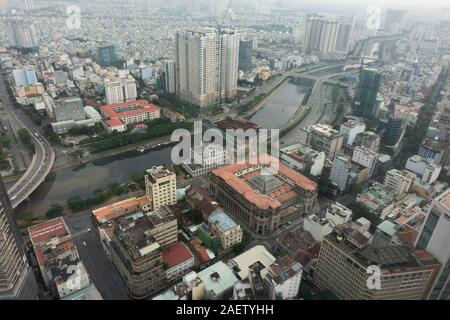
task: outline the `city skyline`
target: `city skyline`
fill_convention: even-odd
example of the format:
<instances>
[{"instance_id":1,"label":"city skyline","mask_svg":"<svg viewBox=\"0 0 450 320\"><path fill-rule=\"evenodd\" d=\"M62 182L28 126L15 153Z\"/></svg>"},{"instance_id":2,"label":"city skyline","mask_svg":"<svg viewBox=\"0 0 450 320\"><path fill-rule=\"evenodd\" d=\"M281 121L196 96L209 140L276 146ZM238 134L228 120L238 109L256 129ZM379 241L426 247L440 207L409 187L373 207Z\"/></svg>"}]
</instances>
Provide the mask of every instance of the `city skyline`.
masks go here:
<instances>
[{"instance_id":1,"label":"city skyline","mask_svg":"<svg viewBox=\"0 0 450 320\"><path fill-rule=\"evenodd\" d=\"M423 1L241 0L129 0L36 0L2 1L0 10L0 300L142 300L162 308L161 300L172 300L163 311L169 314L215 317L220 312L207 304L220 303L227 315L269 315L279 317L290 309L280 307L280 300L298 309L305 300L450 300L449 222L450 218L450 17L446 2L427 3Z\"/></svg>"}]
</instances>

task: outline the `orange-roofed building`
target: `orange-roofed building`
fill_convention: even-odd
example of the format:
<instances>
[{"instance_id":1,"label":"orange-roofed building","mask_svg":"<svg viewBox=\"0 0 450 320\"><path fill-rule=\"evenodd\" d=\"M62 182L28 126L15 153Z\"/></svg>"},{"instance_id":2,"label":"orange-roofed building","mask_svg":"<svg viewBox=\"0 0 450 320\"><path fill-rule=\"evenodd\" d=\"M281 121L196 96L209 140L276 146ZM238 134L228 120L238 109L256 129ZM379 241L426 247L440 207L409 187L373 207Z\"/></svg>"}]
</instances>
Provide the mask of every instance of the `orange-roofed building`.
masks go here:
<instances>
[{"instance_id":1,"label":"orange-roofed building","mask_svg":"<svg viewBox=\"0 0 450 320\"><path fill-rule=\"evenodd\" d=\"M157 106L145 100L137 100L135 101L130 101L105 105L101 107L101 112L105 120L104 122L109 132L111 132L115 130L121 132L121 130L128 125L133 125L143 123L146 121L150 121L161 117L161 109Z\"/></svg>"},{"instance_id":2,"label":"orange-roofed building","mask_svg":"<svg viewBox=\"0 0 450 320\"><path fill-rule=\"evenodd\" d=\"M70 232L65 223L62 217L59 217L30 227L29 226L28 230L32 244L35 246L39 245L43 243L47 243L55 239L70 238Z\"/></svg>"},{"instance_id":3,"label":"orange-roofed building","mask_svg":"<svg viewBox=\"0 0 450 320\"><path fill-rule=\"evenodd\" d=\"M103 207L95 210L93 210L93 214L99 224L102 224L112 220L130 213L141 211L145 212L149 212L151 203L147 196L145 196L138 198L134 197L109 205Z\"/></svg>"},{"instance_id":4,"label":"orange-roofed building","mask_svg":"<svg viewBox=\"0 0 450 320\"><path fill-rule=\"evenodd\" d=\"M261 157L258 164L234 164L216 169L211 172L209 178L210 189L223 207L237 218L237 221L244 224L253 231L262 234L269 234L279 229L284 224L296 217L312 210L317 200L317 184L313 181L294 170L289 168L270 157Z\"/></svg>"},{"instance_id":5,"label":"orange-roofed building","mask_svg":"<svg viewBox=\"0 0 450 320\"><path fill-rule=\"evenodd\" d=\"M167 267L166 272L166 276L168 280L178 279L192 270L194 266L194 256L187 246L181 242L177 242L164 248L162 253L163 257L163 260Z\"/></svg>"}]
</instances>

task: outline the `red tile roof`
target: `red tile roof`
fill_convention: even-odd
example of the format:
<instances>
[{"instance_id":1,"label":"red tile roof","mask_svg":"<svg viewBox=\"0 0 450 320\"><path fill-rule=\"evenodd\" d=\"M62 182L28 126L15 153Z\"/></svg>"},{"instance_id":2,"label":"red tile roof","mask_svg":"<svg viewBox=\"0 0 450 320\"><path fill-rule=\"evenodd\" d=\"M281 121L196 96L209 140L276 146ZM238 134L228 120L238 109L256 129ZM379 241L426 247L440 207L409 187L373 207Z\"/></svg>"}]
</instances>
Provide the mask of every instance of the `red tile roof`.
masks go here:
<instances>
[{"instance_id":1,"label":"red tile roof","mask_svg":"<svg viewBox=\"0 0 450 320\"><path fill-rule=\"evenodd\" d=\"M253 167L256 165L246 163L248 164L233 164L212 170L212 174L222 179L233 189L244 197L250 202L256 205L260 210L274 209L282 206L279 200L283 201L283 198L278 196L278 199L269 195L263 195L254 190L246 181L246 179L237 176L236 172L244 170L244 169ZM266 157L260 157L260 163L270 165L277 169L282 174L292 180L294 184L303 189L309 191L317 191L317 184L313 181L304 176L296 171L289 168L280 163L273 157L268 156ZM289 198L293 195L285 196L285 197Z\"/></svg>"},{"instance_id":2,"label":"red tile roof","mask_svg":"<svg viewBox=\"0 0 450 320\"><path fill-rule=\"evenodd\" d=\"M50 240L54 238L68 236L70 234L64 222L63 218L60 217L55 219L44 222L28 228L29 233L31 240L33 244L38 244L44 241Z\"/></svg>"},{"instance_id":3,"label":"red tile roof","mask_svg":"<svg viewBox=\"0 0 450 320\"><path fill-rule=\"evenodd\" d=\"M124 124L120 119L114 118L106 121L105 121L108 126L110 127L123 126Z\"/></svg>"},{"instance_id":4,"label":"red tile roof","mask_svg":"<svg viewBox=\"0 0 450 320\"><path fill-rule=\"evenodd\" d=\"M125 116L138 114L151 111L159 110L160 109L157 105L152 104L145 100L138 100L134 101L130 101L106 105L101 107L102 111L110 118L119 118ZM130 110L121 112L117 112L116 109L128 106L136 106L141 107L134 110Z\"/></svg>"},{"instance_id":5,"label":"red tile roof","mask_svg":"<svg viewBox=\"0 0 450 320\"><path fill-rule=\"evenodd\" d=\"M189 249L185 244L181 242L178 242L165 248L162 253L163 255L163 261L167 264L169 268L171 268L183 263L184 262L193 258L193 255Z\"/></svg>"}]
</instances>

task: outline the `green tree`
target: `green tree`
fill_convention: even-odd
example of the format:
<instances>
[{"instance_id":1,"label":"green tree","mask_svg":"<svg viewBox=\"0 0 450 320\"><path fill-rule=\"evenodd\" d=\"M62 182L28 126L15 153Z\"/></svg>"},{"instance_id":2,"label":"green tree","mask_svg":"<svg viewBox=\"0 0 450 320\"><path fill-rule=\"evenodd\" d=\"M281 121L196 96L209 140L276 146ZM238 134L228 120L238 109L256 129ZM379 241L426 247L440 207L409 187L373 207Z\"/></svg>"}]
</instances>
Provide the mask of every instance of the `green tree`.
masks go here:
<instances>
[{"instance_id":1,"label":"green tree","mask_svg":"<svg viewBox=\"0 0 450 320\"><path fill-rule=\"evenodd\" d=\"M59 204L55 203L51 205L50 209L46 212L46 216L48 219L52 219L63 215L64 213L64 208Z\"/></svg>"},{"instance_id":2,"label":"green tree","mask_svg":"<svg viewBox=\"0 0 450 320\"><path fill-rule=\"evenodd\" d=\"M78 197L72 197L68 199L66 203L68 208L73 211L76 212L80 211L86 208L86 203L84 200L77 196Z\"/></svg>"}]
</instances>

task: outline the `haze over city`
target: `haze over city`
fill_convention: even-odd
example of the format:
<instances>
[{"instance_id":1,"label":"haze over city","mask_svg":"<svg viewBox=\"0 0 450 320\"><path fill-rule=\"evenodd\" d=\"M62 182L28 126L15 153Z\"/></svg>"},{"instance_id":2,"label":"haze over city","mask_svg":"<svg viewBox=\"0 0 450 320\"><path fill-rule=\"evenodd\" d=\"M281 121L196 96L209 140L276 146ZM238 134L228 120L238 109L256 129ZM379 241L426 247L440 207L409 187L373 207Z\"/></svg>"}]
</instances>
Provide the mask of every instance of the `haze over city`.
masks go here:
<instances>
[{"instance_id":1,"label":"haze over city","mask_svg":"<svg viewBox=\"0 0 450 320\"><path fill-rule=\"evenodd\" d=\"M0 300L144 300L161 309L161 300L172 300L164 312L184 316L212 317L222 315L292 316L306 300L449 300L450 296L450 82L450 5L448 1L398 0L394 1L320 0L77 0L0 0Z\"/></svg>"}]
</instances>

